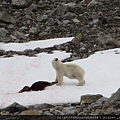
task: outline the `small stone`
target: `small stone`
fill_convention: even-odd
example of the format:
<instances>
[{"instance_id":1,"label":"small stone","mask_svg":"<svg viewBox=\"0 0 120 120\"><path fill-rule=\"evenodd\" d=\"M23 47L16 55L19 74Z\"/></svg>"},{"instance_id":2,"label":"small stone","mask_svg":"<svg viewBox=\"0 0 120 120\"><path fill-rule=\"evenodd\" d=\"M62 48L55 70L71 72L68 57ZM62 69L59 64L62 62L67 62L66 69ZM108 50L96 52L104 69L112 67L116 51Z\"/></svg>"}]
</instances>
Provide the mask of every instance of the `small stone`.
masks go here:
<instances>
[{"instance_id":1,"label":"small stone","mask_svg":"<svg viewBox=\"0 0 120 120\"><path fill-rule=\"evenodd\" d=\"M37 28L33 27L32 26L29 30L30 33L36 33L37 32Z\"/></svg>"},{"instance_id":2,"label":"small stone","mask_svg":"<svg viewBox=\"0 0 120 120\"><path fill-rule=\"evenodd\" d=\"M77 19L73 19L73 22L77 23L81 22Z\"/></svg>"},{"instance_id":3,"label":"small stone","mask_svg":"<svg viewBox=\"0 0 120 120\"><path fill-rule=\"evenodd\" d=\"M66 24L70 23L70 21L69 20L65 20L64 19L63 24L67 25Z\"/></svg>"}]
</instances>

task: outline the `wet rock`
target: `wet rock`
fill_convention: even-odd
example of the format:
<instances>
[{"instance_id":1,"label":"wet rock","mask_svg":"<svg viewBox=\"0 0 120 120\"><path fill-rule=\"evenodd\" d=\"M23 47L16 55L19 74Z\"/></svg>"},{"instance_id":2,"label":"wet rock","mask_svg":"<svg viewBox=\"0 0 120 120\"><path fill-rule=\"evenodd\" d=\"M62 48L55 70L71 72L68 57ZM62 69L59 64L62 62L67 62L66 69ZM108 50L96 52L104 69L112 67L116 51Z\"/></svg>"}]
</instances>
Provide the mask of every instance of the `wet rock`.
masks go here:
<instances>
[{"instance_id":1,"label":"wet rock","mask_svg":"<svg viewBox=\"0 0 120 120\"><path fill-rule=\"evenodd\" d=\"M15 102L16 103L14 103L7 107L1 110L4 111L8 111L10 113L21 112L27 110L27 108Z\"/></svg>"}]
</instances>

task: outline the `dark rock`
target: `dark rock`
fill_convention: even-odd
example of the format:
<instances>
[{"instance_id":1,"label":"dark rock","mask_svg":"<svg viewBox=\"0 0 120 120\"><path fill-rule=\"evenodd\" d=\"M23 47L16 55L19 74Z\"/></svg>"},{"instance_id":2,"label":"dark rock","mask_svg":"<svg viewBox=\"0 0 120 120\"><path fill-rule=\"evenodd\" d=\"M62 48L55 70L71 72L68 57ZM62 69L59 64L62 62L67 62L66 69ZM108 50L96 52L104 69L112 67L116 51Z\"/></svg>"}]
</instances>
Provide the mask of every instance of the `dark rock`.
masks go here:
<instances>
[{"instance_id":1,"label":"dark rock","mask_svg":"<svg viewBox=\"0 0 120 120\"><path fill-rule=\"evenodd\" d=\"M5 55L5 50L0 50L0 56Z\"/></svg>"},{"instance_id":2,"label":"dark rock","mask_svg":"<svg viewBox=\"0 0 120 120\"><path fill-rule=\"evenodd\" d=\"M104 17L99 17L98 21L98 25L103 25L112 23L112 20L110 18Z\"/></svg>"},{"instance_id":3,"label":"dark rock","mask_svg":"<svg viewBox=\"0 0 120 120\"><path fill-rule=\"evenodd\" d=\"M75 18L76 16L76 14L75 13L67 12L63 17L64 20L70 20Z\"/></svg>"},{"instance_id":4,"label":"dark rock","mask_svg":"<svg viewBox=\"0 0 120 120\"><path fill-rule=\"evenodd\" d=\"M7 107L1 110L4 111L9 111L9 113L21 112L29 109L27 109L27 108L15 102L16 103L14 103Z\"/></svg>"},{"instance_id":5,"label":"dark rock","mask_svg":"<svg viewBox=\"0 0 120 120\"><path fill-rule=\"evenodd\" d=\"M113 104L113 105L118 103L120 107L120 88L109 98L106 102L106 106L108 106L112 104Z\"/></svg>"},{"instance_id":6,"label":"dark rock","mask_svg":"<svg viewBox=\"0 0 120 120\"><path fill-rule=\"evenodd\" d=\"M4 23L12 23L12 24L16 23L16 21L10 14L6 13L1 13L0 11L0 21Z\"/></svg>"},{"instance_id":7,"label":"dark rock","mask_svg":"<svg viewBox=\"0 0 120 120\"><path fill-rule=\"evenodd\" d=\"M12 0L12 2L11 3L14 8L21 8L19 9L24 8L30 6L32 4L32 0L18 0L20 1L16 0Z\"/></svg>"},{"instance_id":8,"label":"dark rock","mask_svg":"<svg viewBox=\"0 0 120 120\"><path fill-rule=\"evenodd\" d=\"M34 49L35 52L40 53L41 52L41 48L39 47L38 47Z\"/></svg>"}]
</instances>

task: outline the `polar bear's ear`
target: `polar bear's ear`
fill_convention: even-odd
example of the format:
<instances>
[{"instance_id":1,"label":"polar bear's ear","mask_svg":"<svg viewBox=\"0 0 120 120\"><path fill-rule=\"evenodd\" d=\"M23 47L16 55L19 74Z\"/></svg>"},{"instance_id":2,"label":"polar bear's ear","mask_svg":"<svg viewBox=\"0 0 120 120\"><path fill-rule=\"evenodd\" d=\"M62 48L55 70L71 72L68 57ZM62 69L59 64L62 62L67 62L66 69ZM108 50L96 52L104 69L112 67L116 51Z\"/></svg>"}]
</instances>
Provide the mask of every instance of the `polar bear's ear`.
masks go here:
<instances>
[{"instance_id":1,"label":"polar bear's ear","mask_svg":"<svg viewBox=\"0 0 120 120\"><path fill-rule=\"evenodd\" d=\"M55 58L55 61L58 61L58 58Z\"/></svg>"}]
</instances>

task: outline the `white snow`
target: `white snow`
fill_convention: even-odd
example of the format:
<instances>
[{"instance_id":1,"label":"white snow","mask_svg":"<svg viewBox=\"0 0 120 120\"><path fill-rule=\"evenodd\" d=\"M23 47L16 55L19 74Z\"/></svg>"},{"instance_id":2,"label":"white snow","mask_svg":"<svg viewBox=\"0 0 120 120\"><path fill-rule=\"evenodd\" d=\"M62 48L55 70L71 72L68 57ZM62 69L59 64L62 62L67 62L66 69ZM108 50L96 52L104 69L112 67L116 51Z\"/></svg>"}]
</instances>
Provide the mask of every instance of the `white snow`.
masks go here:
<instances>
[{"instance_id":1,"label":"white snow","mask_svg":"<svg viewBox=\"0 0 120 120\"><path fill-rule=\"evenodd\" d=\"M53 85L53 86L46 87L46 89L42 91L36 91L20 93L17 92L27 85L30 86L35 82L42 80L51 82L54 81L55 77L55 71L52 66L51 62L53 58L57 57L62 60L70 56L71 53L67 53L63 51L56 51L55 50L53 54L41 53L36 56L38 57L16 56L8 58L0 58L0 108L3 108L13 103L14 102L18 102L19 104L26 105L36 104L47 103L54 103L79 102L80 100L80 96L86 94L98 94L98 93L103 95L106 97L110 97L112 93L116 92L116 91L120 86L120 54L115 54L115 52L120 53L120 48L115 48L117 49L113 49L104 51L97 52L89 57L85 59L76 60L72 62L77 64L81 66L85 71L86 72L85 76L86 84L83 86L76 86L78 82L77 80L71 80L65 77L64 76L64 81L62 86ZM13 48L13 50L22 50L32 48L39 46L37 42L44 43L42 46L44 48L52 45L59 44L58 40L61 43L65 42L65 39L59 39L55 38L57 39L50 40L51 42L48 40L33 42L26 43L28 46L25 45L25 43L20 43L20 48L19 46L18 48L19 44L6 44L10 47L7 48L5 44L3 44L0 46L6 50L9 50ZM67 42L71 40L71 38L66 38ZM51 45L47 45L50 44L51 43Z\"/></svg>"},{"instance_id":2,"label":"white snow","mask_svg":"<svg viewBox=\"0 0 120 120\"><path fill-rule=\"evenodd\" d=\"M26 49L35 49L37 47L43 48L55 46L53 45L59 45L59 44L68 42L72 40L73 38L74 37L70 37L68 38L62 38L52 39L42 40L36 41L32 41L25 43L11 43L5 44L7 43L2 43L0 46L0 48L4 50L4 48L7 52L9 50L20 51L24 51Z\"/></svg>"}]
</instances>

